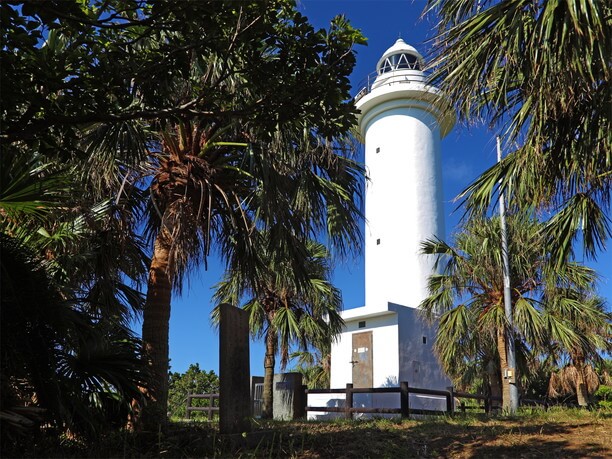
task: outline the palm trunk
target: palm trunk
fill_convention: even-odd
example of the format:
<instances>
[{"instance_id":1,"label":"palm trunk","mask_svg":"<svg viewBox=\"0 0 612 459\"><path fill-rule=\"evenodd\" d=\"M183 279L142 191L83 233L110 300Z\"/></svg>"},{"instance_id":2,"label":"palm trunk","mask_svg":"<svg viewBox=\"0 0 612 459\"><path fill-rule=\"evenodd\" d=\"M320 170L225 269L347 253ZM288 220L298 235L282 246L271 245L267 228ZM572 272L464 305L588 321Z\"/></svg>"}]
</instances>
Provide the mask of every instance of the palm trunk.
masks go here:
<instances>
[{"instance_id":1,"label":"palm trunk","mask_svg":"<svg viewBox=\"0 0 612 459\"><path fill-rule=\"evenodd\" d=\"M497 330L497 338L498 350L500 361L500 377L502 384L502 406L504 411L510 412L511 406L510 380L504 377L504 375L508 369L507 353L506 348L506 342L507 336L503 327L499 327Z\"/></svg>"},{"instance_id":2,"label":"palm trunk","mask_svg":"<svg viewBox=\"0 0 612 459\"><path fill-rule=\"evenodd\" d=\"M275 329L274 331L270 325L266 334L266 350L264 362L264 383L263 390L262 413L262 419L272 419L273 415L273 384L275 361L275 354L277 346L277 334Z\"/></svg>"},{"instance_id":3,"label":"palm trunk","mask_svg":"<svg viewBox=\"0 0 612 459\"><path fill-rule=\"evenodd\" d=\"M577 400L579 407L588 407L589 398L588 389L585 374L585 365L583 359L575 359L574 365L577 371L576 390Z\"/></svg>"},{"instance_id":4,"label":"palm trunk","mask_svg":"<svg viewBox=\"0 0 612 459\"><path fill-rule=\"evenodd\" d=\"M492 398L491 405L491 411L496 411L501 408L499 398L502 398L502 390L501 375L498 370L497 366L493 360L490 360L487 365L487 371L489 382L490 394Z\"/></svg>"},{"instance_id":5,"label":"palm trunk","mask_svg":"<svg viewBox=\"0 0 612 459\"><path fill-rule=\"evenodd\" d=\"M149 386L146 390L147 406L143 409L140 421L140 428L156 431L166 426L167 419L168 382L169 360L169 323L171 307L171 279L169 271L169 252L171 243L169 234L166 229L162 229L156 238L153 257L151 263L148 282L147 296L143 313L142 340L145 353L148 362L150 374Z\"/></svg>"}]
</instances>

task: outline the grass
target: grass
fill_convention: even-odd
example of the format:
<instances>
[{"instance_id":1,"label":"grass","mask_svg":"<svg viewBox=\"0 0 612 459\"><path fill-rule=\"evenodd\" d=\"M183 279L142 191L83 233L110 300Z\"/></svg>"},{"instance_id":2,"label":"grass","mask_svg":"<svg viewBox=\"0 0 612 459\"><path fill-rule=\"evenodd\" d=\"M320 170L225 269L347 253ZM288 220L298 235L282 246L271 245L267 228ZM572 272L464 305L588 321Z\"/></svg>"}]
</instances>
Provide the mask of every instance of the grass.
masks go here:
<instances>
[{"instance_id":1,"label":"grass","mask_svg":"<svg viewBox=\"0 0 612 459\"><path fill-rule=\"evenodd\" d=\"M65 442L59 445L43 439L29 442L21 457L42 457L143 458L147 457L274 458L430 458L445 457L468 458L513 458L584 457L601 458L612 457L612 411L598 411L555 409L547 411L527 409L514 416L490 417L472 414L417 420L396 420L384 419L358 420L271 422L253 421L253 433L232 436L220 436L215 425L204 422L173 422L167 433L131 434L123 432L103 437L94 445Z\"/></svg>"}]
</instances>

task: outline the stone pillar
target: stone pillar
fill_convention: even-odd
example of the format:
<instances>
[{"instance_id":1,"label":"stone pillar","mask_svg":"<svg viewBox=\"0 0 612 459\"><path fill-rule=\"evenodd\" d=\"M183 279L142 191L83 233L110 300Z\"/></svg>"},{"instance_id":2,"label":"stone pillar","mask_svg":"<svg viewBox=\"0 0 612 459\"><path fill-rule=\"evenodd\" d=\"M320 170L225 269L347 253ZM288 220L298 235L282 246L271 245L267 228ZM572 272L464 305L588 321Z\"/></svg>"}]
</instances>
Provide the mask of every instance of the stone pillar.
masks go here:
<instances>
[{"instance_id":1,"label":"stone pillar","mask_svg":"<svg viewBox=\"0 0 612 459\"><path fill-rule=\"evenodd\" d=\"M275 374L273 382L273 418L276 420L292 420L302 418L305 414L303 409L304 405L303 397L304 395L302 385L302 373L289 373Z\"/></svg>"},{"instance_id":2,"label":"stone pillar","mask_svg":"<svg viewBox=\"0 0 612 459\"><path fill-rule=\"evenodd\" d=\"M250 420L251 412L250 378L249 339L249 316L246 311L228 304L220 304L220 353L219 360L220 382L219 419L220 433L229 434L247 432L251 430Z\"/></svg>"}]
</instances>

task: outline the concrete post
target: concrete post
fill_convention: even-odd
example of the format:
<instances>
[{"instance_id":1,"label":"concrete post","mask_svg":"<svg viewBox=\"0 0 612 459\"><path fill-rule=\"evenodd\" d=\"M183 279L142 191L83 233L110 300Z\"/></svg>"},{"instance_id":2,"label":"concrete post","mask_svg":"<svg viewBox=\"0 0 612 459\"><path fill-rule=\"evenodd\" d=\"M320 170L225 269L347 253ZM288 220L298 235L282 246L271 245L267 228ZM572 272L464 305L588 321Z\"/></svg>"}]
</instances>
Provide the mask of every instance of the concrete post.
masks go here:
<instances>
[{"instance_id":1,"label":"concrete post","mask_svg":"<svg viewBox=\"0 0 612 459\"><path fill-rule=\"evenodd\" d=\"M302 373L291 372L289 373L275 374L273 382L273 418L276 420L293 420L303 417L302 386Z\"/></svg>"},{"instance_id":2,"label":"concrete post","mask_svg":"<svg viewBox=\"0 0 612 459\"><path fill-rule=\"evenodd\" d=\"M229 434L247 432L251 430L250 420L251 410L250 383L249 334L249 316L247 312L228 304L220 304L220 354L219 359L220 381L219 419L220 433Z\"/></svg>"}]
</instances>

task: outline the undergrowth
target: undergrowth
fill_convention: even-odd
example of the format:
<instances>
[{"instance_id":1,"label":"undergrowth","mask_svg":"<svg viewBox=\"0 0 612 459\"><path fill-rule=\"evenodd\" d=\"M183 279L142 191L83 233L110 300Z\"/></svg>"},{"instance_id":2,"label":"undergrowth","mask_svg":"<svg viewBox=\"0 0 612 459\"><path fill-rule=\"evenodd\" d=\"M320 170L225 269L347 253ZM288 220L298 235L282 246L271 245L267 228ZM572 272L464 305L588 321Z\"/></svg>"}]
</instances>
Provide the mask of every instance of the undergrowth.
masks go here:
<instances>
[{"instance_id":1,"label":"undergrowth","mask_svg":"<svg viewBox=\"0 0 612 459\"><path fill-rule=\"evenodd\" d=\"M335 457L415 457L462 456L465 451L470 451L469 457L494 457L500 444L525 457L548 457L531 455L527 439L537 435L535 451L544 451L552 457L567 456L568 440L574 432L607 431L612 423L612 410L588 410L557 408L545 410L537 408L523 408L515 415L460 414L407 420L382 418L352 420L340 419L332 421L293 421L289 422L253 420L251 433L231 436L220 436L216 423L192 421L188 422L171 422L166 433L135 434L125 431L107 434L90 443L41 433L9 451L2 451L2 457L97 458L201 457L206 458L312 458ZM575 443L591 437L587 448L605 458L608 452L606 445L591 441L600 433L576 433ZM550 437L563 433L563 441Z\"/></svg>"}]
</instances>

